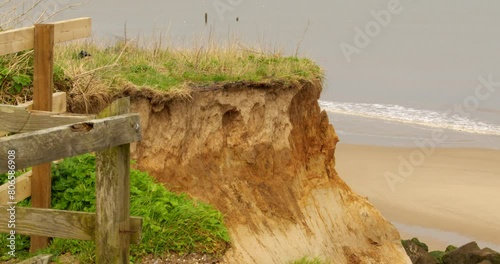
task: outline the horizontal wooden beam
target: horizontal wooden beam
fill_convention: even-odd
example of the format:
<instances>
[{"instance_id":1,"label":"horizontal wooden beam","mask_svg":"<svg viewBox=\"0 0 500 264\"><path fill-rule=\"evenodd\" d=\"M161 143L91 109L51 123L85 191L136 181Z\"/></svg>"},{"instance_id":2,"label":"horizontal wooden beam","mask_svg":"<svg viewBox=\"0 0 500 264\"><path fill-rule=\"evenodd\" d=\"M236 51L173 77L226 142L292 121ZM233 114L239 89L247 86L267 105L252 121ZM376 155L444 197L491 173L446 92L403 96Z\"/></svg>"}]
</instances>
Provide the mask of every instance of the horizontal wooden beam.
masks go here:
<instances>
[{"instance_id":1,"label":"horizontal wooden beam","mask_svg":"<svg viewBox=\"0 0 500 264\"><path fill-rule=\"evenodd\" d=\"M34 48L34 26L30 27L26 27L7 31L0 33L0 55L4 55Z\"/></svg>"},{"instance_id":2,"label":"horizontal wooden beam","mask_svg":"<svg viewBox=\"0 0 500 264\"><path fill-rule=\"evenodd\" d=\"M1 158L4 162L0 162L0 173L4 173L8 171L6 158L14 160L16 170L68 157L74 156L138 141L141 139L139 114L134 113L132 114L126 114L102 119L92 120L76 124L57 127L0 138L0 152ZM15 155L8 157L8 151L15 150Z\"/></svg>"},{"instance_id":3,"label":"horizontal wooden beam","mask_svg":"<svg viewBox=\"0 0 500 264\"><path fill-rule=\"evenodd\" d=\"M17 202L21 201L31 196L31 181L32 171L29 171L20 176L16 177L15 184L15 200L13 201ZM6 205L7 203L12 201L9 198L8 191L9 183L6 183L0 186L0 205Z\"/></svg>"},{"instance_id":4,"label":"horizontal wooden beam","mask_svg":"<svg viewBox=\"0 0 500 264\"><path fill-rule=\"evenodd\" d=\"M52 94L52 111L50 112L57 113L65 113L67 105L66 94L65 92L57 92ZM21 107L26 109L31 110L33 105L33 101L28 101L28 102L18 105L18 107ZM8 131L4 131L0 130L0 137L2 137L11 132ZM5 124L0 124L0 126L4 125ZM79 122L83 120L78 121ZM90 118L93 119L95 118Z\"/></svg>"},{"instance_id":5,"label":"horizontal wooden beam","mask_svg":"<svg viewBox=\"0 0 500 264\"><path fill-rule=\"evenodd\" d=\"M67 98L66 100L67 95L66 92L56 92L52 94L52 108L51 112L56 113L64 113L66 112L67 102ZM19 105L17 106L25 108L28 110L32 110L33 105L33 101L29 101Z\"/></svg>"},{"instance_id":6,"label":"horizontal wooden beam","mask_svg":"<svg viewBox=\"0 0 500 264\"><path fill-rule=\"evenodd\" d=\"M54 43L58 43L73 40L89 37L91 34L91 17L83 17L85 18L80 18L62 21L57 22L53 23L54 25Z\"/></svg>"},{"instance_id":7,"label":"horizontal wooden beam","mask_svg":"<svg viewBox=\"0 0 500 264\"><path fill-rule=\"evenodd\" d=\"M49 261L52 257L52 255L50 254L45 254L43 255L38 255L20 262L17 263L20 264L44 264L53 263Z\"/></svg>"},{"instance_id":8,"label":"horizontal wooden beam","mask_svg":"<svg viewBox=\"0 0 500 264\"><path fill-rule=\"evenodd\" d=\"M34 27L32 26L1 32L0 35L0 55L4 55L34 48ZM91 35L91 18L87 17L62 21L54 23L54 43L58 43L87 37Z\"/></svg>"},{"instance_id":9,"label":"horizontal wooden beam","mask_svg":"<svg viewBox=\"0 0 500 264\"><path fill-rule=\"evenodd\" d=\"M52 237L67 239L88 240L95 240L95 222L95 213L93 213L35 208L30 208L15 206L15 230L16 234ZM122 233L129 233L131 237L131 242L139 244L142 233L142 218L138 217L130 217L130 230L123 230ZM9 233L13 228L9 228L10 214L10 206L0 206L0 233Z\"/></svg>"},{"instance_id":10,"label":"horizontal wooden beam","mask_svg":"<svg viewBox=\"0 0 500 264\"><path fill-rule=\"evenodd\" d=\"M40 130L65 125L71 124L94 119L95 115L59 114L50 112L40 111L27 111L24 107L7 105L0 105L0 120L3 120L0 124L0 131L13 132L26 132Z\"/></svg>"}]
</instances>

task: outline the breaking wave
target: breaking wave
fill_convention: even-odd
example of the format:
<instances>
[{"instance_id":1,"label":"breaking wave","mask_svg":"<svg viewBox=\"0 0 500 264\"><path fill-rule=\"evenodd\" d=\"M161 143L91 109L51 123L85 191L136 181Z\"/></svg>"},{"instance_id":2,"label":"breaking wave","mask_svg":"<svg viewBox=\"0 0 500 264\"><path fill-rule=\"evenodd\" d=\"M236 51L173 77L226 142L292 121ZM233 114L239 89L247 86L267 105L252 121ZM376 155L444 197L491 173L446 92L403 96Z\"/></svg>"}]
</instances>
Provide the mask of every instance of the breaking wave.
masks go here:
<instances>
[{"instance_id":1,"label":"breaking wave","mask_svg":"<svg viewBox=\"0 0 500 264\"><path fill-rule=\"evenodd\" d=\"M410 108L404 107L399 105L383 104L353 103L339 102L319 101L320 107L327 112L364 117L418 125L444 129L448 129L470 133L500 136L500 126L493 124L479 121L475 121L456 113L448 112L450 113Z\"/></svg>"}]
</instances>

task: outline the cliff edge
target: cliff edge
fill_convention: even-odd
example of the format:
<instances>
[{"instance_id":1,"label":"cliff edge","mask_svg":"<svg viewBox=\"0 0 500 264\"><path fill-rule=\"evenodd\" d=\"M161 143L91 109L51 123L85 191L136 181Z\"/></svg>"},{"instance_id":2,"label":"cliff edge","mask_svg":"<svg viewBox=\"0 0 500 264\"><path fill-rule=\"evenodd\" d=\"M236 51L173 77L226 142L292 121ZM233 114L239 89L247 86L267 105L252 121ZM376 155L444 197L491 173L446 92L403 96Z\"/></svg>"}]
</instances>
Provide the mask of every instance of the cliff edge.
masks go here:
<instances>
[{"instance_id":1,"label":"cliff edge","mask_svg":"<svg viewBox=\"0 0 500 264\"><path fill-rule=\"evenodd\" d=\"M232 247L223 258L228 263L286 263L305 256L319 257L331 263L411 263L401 245L399 233L367 200L354 193L339 176L335 170L334 152L338 139L326 113L321 111L317 103L321 90L321 81L301 81L290 84L280 83L263 84L253 83L235 83L216 87L195 89L189 99L175 98L159 104L152 103L152 99L145 96L132 96L133 111L140 113L143 136L143 140L132 147L132 157L137 160L138 169L147 171L172 190L185 192L215 206L225 214L232 241Z\"/></svg>"}]
</instances>

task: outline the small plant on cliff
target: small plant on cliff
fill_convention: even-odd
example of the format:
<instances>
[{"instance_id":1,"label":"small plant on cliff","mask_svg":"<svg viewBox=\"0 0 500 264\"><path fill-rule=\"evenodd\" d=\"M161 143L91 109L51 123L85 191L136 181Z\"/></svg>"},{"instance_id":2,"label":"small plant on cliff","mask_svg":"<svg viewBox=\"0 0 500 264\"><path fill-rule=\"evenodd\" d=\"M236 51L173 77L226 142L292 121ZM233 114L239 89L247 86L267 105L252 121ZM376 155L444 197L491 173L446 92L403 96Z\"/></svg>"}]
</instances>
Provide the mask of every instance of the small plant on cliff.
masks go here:
<instances>
[{"instance_id":1,"label":"small plant on cliff","mask_svg":"<svg viewBox=\"0 0 500 264\"><path fill-rule=\"evenodd\" d=\"M229 237L226 227L224 226L222 214L209 205L189 199L185 194L178 195L167 191L162 185L156 182L146 173L131 169L131 215L143 217L142 238L140 245L131 245L131 259L137 259L147 255L158 256L170 252L182 254L195 253L205 253L219 256L223 254L229 244ZM60 163L53 166L52 205L53 209L95 212L95 157L88 154L67 159ZM95 244L91 241L70 240L54 238L49 247L43 251L57 255L68 253L77 256L81 263L93 263ZM28 257L29 243L29 238L25 236L17 236L16 252L20 253L22 258ZM0 245L0 255L6 256L7 247ZM0 234L0 243L4 244L6 240L5 234ZM0 174L0 182L6 177ZM28 201L24 201L25 206L29 205Z\"/></svg>"},{"instance_id":2,"label":"small plant on cliff","mask_svg":"<svg viewBox=\"0 0 500 264\"><path fill-rule=\"evenodd\" d=\"M321 260L322 259L315 257L317 258L302 257L302 258L286 263L289 264L325 264L328 262Z\"/></svg>"}]
</instances>

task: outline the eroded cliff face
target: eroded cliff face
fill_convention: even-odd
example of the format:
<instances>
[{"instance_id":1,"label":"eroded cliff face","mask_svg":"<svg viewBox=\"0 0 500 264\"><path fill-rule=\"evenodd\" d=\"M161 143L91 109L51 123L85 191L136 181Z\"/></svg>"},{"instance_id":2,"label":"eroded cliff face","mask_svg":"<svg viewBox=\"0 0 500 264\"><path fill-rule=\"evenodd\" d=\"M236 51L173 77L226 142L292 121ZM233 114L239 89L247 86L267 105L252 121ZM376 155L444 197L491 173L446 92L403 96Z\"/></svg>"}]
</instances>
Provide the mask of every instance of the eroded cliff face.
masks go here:
<instances>
[{"instance_id":1,"label":"eroded cliff face","mask_svg":"<svg viewBox=\"0 0 500 264\"><path fill-rule=\"evenodd\" d=\"M141 114L143 140L132 148L139 169L148 171L172 190L184 192L214 205L225 214L232 241L232 247L224 257L227 263L284 263L306 256L323 258L332 263L410 263L401 245L398 232L367 200L355 194L341 179L335 170L334 151L338 140L325 112L321 112L317 102L321 91L321 82L299 82L291 85L278 84L264 85L243 83L209 89L197 89L190 99L174 99L165 104L152 106L150 99L142 97L132 98L133 111Z\"/></svg>"}]
</instances>

